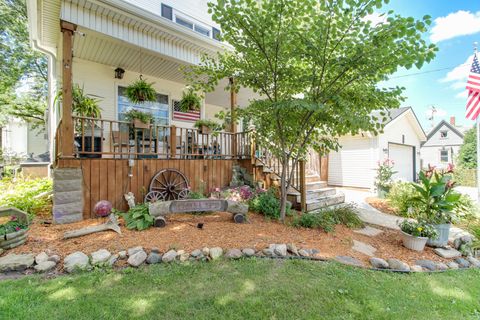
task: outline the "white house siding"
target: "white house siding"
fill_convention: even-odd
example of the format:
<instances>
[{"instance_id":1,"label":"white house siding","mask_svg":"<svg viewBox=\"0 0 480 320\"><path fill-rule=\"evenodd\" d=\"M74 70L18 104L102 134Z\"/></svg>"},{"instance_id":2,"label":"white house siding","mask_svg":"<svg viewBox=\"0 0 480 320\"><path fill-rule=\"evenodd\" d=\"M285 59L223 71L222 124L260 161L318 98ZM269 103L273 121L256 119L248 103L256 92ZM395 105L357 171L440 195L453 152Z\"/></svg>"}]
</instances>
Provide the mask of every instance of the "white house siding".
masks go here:
<instances>
[{"instance_id":1,"label":"white house siding","mask_svg":"<svg viewBox=\"0 0 480 320\"><path fill-rule=\"evenodd\" d=\"M429 164L440 168L445 168L449 162L455 164L455 163L460 147L463 143L463 138L457 134L447 126L443 125L425 142L421 148L421 152L422 166L426 168ZM449 157L448 162L441 162L440 156L441 150L447 150ZM441 131L447 131L447 137L442 139L441 135Z\"/></svg>"},{"instance_id":2,"label":"white house siding","mask_svg":"<svg viewBox=\"0 0 480 320\"><path fill-rule=\"evenodd\" d=\"M24 157L28 156L33 153L35 157L48 151L48 141L44 130L38 128L34 129L26 123L18 119L14 119L7 124L6 126L2 128L2 144L3 152L7 154Z\"/></svg>"}]
</instances>

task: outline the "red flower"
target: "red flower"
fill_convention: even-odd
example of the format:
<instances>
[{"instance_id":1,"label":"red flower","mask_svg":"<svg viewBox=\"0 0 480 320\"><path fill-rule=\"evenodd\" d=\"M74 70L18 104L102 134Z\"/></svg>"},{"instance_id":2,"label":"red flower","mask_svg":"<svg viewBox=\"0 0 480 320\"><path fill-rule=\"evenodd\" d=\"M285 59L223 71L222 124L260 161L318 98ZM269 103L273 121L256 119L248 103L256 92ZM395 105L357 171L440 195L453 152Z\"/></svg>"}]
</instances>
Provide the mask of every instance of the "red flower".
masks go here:
<instances>
[{"instance_id":1,"label":"red flower","mask_svg":"<svg viewBox=\"0 0 480 320\"><path fill-rule=\"evenodd\" d=\"M15 226L15 230L18 231L21 229L21 228L17 226L16 228Z\"/></svg>"},{"instance_id":2,"label":"red flower","mask_svg":"<svg viewBox=\"0 0 480 320\"><path fill-rule=\"evenodd\" d=\"M447 169L446 173L453 173L454 169L454 165L450 163L449 163L447 167Z\"/></svg>"},{"instance_id":3,"label":"red flower","mask_svg":"<svg viewBox=\"0 0 480 320\"><path fill-rule=\"evenodd\" d=\"M11 216L10 219L12 221L16 221L17 219L17 217L15 216Z\"/></svg>"}]
</instances>

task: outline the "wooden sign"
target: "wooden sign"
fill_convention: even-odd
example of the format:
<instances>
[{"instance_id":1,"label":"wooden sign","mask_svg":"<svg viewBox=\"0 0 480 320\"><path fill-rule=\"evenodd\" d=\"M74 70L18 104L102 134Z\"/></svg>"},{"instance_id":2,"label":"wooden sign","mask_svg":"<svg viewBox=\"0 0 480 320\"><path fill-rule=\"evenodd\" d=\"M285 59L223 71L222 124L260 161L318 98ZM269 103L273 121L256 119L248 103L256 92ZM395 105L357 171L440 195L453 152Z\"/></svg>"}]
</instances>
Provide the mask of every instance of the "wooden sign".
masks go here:
<instances>
[{"instance_id":1,"label":"wooden sign","mask_svg":"<svg viewBox=\"0 0 480 320\"><path fill-rule=\"evenodd\" d=\"M176 200L171 202L170 209L170 213L178 213L199 212L222 211L226 211L228 207L228 202L225 200L217 200L203 199L201 200Z\"/></svg>"}]
</instances>

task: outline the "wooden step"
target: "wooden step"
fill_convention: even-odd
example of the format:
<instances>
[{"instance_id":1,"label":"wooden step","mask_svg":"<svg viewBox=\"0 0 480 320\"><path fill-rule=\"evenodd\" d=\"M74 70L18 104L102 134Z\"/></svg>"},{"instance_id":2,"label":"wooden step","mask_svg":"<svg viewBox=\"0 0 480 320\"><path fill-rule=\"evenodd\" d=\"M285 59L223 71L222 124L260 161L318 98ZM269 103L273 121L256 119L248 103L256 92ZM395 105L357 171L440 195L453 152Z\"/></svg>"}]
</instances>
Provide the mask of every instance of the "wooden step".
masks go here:
<instances>
[{"instance_id":1,"label":"wooden step","mask_svg":"<svg viewBox=\"0 0 480 320\"><path fill-rule=\"evenodd\" d=\"M307 200L307 212L321 209L327 207L341 204L345 202L345 195L341 192L339 192L334 195L327 196L316 199Z\"/></svg>"},{"instance_id":2,"label":"wooden step","mask_svg":"<svg viewBox=\"0 0 480 320\"><path fill-rule=\"evenodd\" d=\"M308 175L308 173L305 177L306 181L306 183L318 182L321 181L321 177L320 176L316 174L312 175Z\"/></svg>"},{"instance_id":3,"label":"wooden step","mask_svg":"<svg viewBox=\"0 0 480 320\"><path fill-rule=\"evenodd\" d=\"M325 181L318 181L314 182L310 182L306 183L306 187L307 191L314 190L322 189L327 187L327 182Z\"/></svg>"}]
</instances>

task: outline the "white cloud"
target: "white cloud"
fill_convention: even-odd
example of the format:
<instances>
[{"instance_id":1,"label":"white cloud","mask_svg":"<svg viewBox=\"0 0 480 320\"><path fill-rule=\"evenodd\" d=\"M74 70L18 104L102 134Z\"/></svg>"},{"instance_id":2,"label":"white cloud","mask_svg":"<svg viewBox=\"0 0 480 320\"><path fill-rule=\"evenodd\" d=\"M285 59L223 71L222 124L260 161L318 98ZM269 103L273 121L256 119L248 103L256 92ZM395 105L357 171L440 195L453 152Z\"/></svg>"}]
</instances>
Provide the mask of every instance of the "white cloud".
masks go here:
<instances>
[{"instance_id":1,"label":"white cloud","mask_svg":"<svg viewBox=\"0 0 480 320\"><path fill-rule=\"evenodd\" d=\"M361 19L364 21L370 21L372 24L372 26L376 26L380 24L384 24L387 23L387 16L385 13L381 13L376 12L367 15Z\"/></svg>"},{"instance_id":2,"label":"white cloud","mask_svg":"<svg viewBox=\"0 0 480 320\"><path fill-rule=\"evenodd\" d=\"M468 90L463 90L465 91L459 92L458 95L457 93L455 97L463 100L466 100L468 96Z\"/></svg>"},{"instance_id":3,"label":"white cloud","mask_svg":"<svg viewBox=\"0 0 480 320\"><path fill-rule=\"evenodd\" d=\"M466 80L468 76L469 72L473 59L473 55L470 55L463 64L459 65L452 70L448 72L446 76L439 81L443 82L463 82L465 86L466 84Z\"/></svg>"},{"instance_id":4,"label":"white cloud","mask_svg":"<svg viewBox=\"0 0 480 320\"><path fill-rule=\"evenodd\" d=\"M432 116L432 112L435 117L445 117L448 113L447 111L441 108L435 107L435 112L431 109L426 110L425 114L427 118L433 117Z\"/></svg>"},{"instance_id":5,"label":"white cloud","mask_svg":"<svg viewBox=\"0 0 480 320\"><path fill-rule=\"evenodd\" d=\"M454 13L451 13L444 17L439 17L434 20L434 25L431 31L430 40L435 43L453 38L460 36L475 34L475 33L480 32L480 11L474 13L467 11L460 10Z\"/></svg>"}]
</instances>

